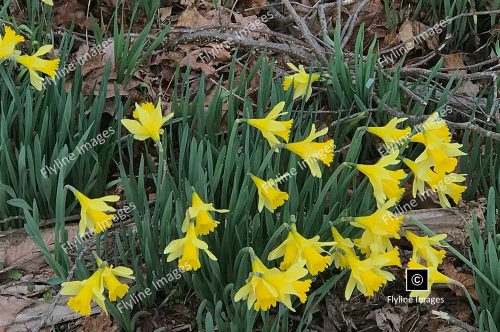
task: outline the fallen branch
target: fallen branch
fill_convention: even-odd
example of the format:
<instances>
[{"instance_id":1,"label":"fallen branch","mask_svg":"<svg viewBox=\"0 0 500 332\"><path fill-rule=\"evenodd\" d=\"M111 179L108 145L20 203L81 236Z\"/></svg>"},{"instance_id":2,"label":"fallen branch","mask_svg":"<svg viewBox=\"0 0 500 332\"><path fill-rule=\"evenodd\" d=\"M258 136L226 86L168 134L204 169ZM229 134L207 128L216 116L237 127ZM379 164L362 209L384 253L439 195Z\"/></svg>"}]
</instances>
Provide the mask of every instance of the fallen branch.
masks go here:
<instances>
[{"instance_id":1,"label":"fallen branch","mask_svg":"<svg viewBox=\"0 0 500 332\"><path fill-rule=\"evenodd\" d=\"M235 34L213 30L198 30L191 33L183 33L178 37L166 43L166 50L172 50L179 45L194 43L210 43L226 41L233 43L240 46L261 49L265 49L277 52L282 52L306 62L310 62L310 52L303 48L297 45L290 45L283 43L275 43L264 41L255 40L235 35Z\"/></svg>"},{"instance_id":2,"label":"fallen branch","mask_svg":"<svg viewBox=\"0 0 500 332\"><path fill-rule=\"evenodd\" d=\"M306 40L311 46L314 52L318 57L324 66L328 66L328 61L325 56L325 52L316 41L313 36L309 29L301 17L297 14L295 10L289 1L290 0L282 0L283 4L285 5L298 26L302 32L303 35Z\"/></svg>"},{"instance_id":3,"label":"fallen branch","mask_svg":"<svg viewBox=\"0 0 500 332\"><path fill-rule=\"evenodd\" d=\"M442 311L432 310L432 314L436 315L439 318L445 320L450 323L463 329L468 332L475 332L479 331L478 329L454 317L447 313Z\"/></svg>"}]
</instances>

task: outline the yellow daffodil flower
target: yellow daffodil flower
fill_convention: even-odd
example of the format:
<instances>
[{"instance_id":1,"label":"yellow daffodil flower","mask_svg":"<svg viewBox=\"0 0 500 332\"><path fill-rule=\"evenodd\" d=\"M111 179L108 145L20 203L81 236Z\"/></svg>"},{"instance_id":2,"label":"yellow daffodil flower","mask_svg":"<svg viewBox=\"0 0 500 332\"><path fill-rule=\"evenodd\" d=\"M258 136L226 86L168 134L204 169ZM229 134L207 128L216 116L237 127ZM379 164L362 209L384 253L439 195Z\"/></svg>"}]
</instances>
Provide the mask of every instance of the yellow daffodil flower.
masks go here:
<instances>
[{"instance_id":1,"label":"yellow daffodil flower","mask_svg":"<svg viewBox=\"0 0 500 332\"><path fill-rule=\"evenodd\" d=\"M111 227L114 216L107 213L117 211L105 202L117 202L121 197L116 195L111 195L93 199L89 198L70 185L66 185L65 188L71 190L81 205L81 213L80 211L81 219L79 225L79 236L82 237L85 233L86 229L96 233L100 233Z\"/></svg>"},{"instance_id":2,"label":"yellow daffodil flower","mask_svg":"<svg viewBox=\"0 0 500 332\"><path fill-rule=\"evenodd\" d=\"M405 236L412 245L413 249L412 259L418 263L421 258L425 259L429 265L436 266L440 264L443 260L445 256L445 250L436 250L433 246L439 247L441 246L440 242L446 238L447 234L440 234L432 237L426 236L420 237L409 231L405 231Z\"/></svg>"},{"instance_id":3,"label":"yellow daffodil flower","mask_svg":"<svg viewBox=\"0 0 500 332\"><path fill-rule=\"evenodd\" d=\"M276 120L277 116L286 115L288 112L281 112L285 106L285 102L281 102L274 106L270 113L263 119L244 119L240 120L243 121L259 130L269 143L271 147L274 147L281 142L275 137L277 136L281 138L286 142L290 141L289 140L290 130L293 124L293 120L281 121Z\"/></svg>"},{"instance_id":4,"label":"yellow daffodil flower","mask_svg":"<svg viewBox=\"0 0 500 332\"><path fill-rule=\"evenodd\" d=\"M389 239L394 238L399 239L400 237L398 233L404 216L396 216L391 212L387 210L397 202L393 199L388 201L376 211L372 214L368 216L355 217L351 223L352 225L366 230L358 241L355 240L355 242L362 252L370 255L383 253L393 248Z\"/></svg>"},{"instance_id":5,"label":"yellow daffodil flower","mask_svg":"<svg viewBox=\"0 0 500 332\"><path fill-rule=\"evenodd\" d=\"M401 266L397 249L395 247L394 249L386 253L374 256L361 260L356 255L346 255L345 257L351 272L345 291L345 297L348 301L356 287L364 296L373 296L375 292L379 290L388 281L394 280L394 276L389 272L382 270L382 267L394 265Z\"/></svg>"},{"instance_id":6,"label":"yellow daffodil flower","mask_svg":"<svg viewBox=\"0 0 500 332\"><path fill-rule=\"evenodd\" d=\"M274 212L275 209L283 205L286 200L288 200L288 194L279 190L273 180L264 181L256 176L251 175L252 180L257 188L259 201L258 202L258 211L261 212L264 206L271 212Z\"/></svg>"},{"instance_id":7,"label":"yellow daffodil flower","mask_svg":"<svg viewBox=\"0 0 500 332\"><path fill-rule=\"evenodd\" d=\"M420 141L425 134L429 134L436 137L440 138L443 142L447 143L451 143L451 134L449 129L444 120L440 116L437 111L435 112L428 117L428 118L422 125L418 127L419 132L412 137L411 141L414 142Z\"/></svg>"},{"instance_id":8,"label":"yellow daffodil flower","mask_svg":"<svg viewBox=\"0 0 500 332\"><path fill-rule=\"evenodd\" d=\"M371 263L379 268L390 266L396 266L400 267L402 266L399 255L399 251L397 247L383 253L369 256ZM393 281L395 278L393 274L387 271L383 270L379 270L378 273L384 277L388 281Z\"/></svg>"},{"instance_id":9,"label":"yellow daffodil flower","mask_svg":"<svg viewBox=\"0 0 500 332\"><path fill-rule=\"evenodd\" d=\"M271 269L267 269L257 257L252 258L252 272L250 273L245 285L238 290L234 297L235 303L243 299L247 299L247 305L248 311L253 306L256 311L262 310L265 311L276 306L276 304L279 300L279 287L277 287L270 281L270 276L275 275L279 275L281 271L276 268Z\"/></svg>"},{"instance_id":10,"label":"yellow daffodil flower","mask_svg":"<svg viewBox=\"0 0 500 332\"><path fill-rule=\"evenodd\" d=\"M107 264L104 264L102 274L102 279L104 287L109 290L109 297L110 301L115 301L119 298L123 298L128 291L129 287L128 285L120 282L115 276L118 276L130 279L135 279L132 275L133 271L129 268L121 266L113 267L113 265L108 266ZM98 260L98 266L101 267L102 261L101 264Z\"/></svg>"},{"instance_id":11,"label":"yellow daffodil flower","mask_svg":"<svg viewBox=\"0 0 500 332\"><path fill-rule=\"evenodd\" d=\"M317 161L319 161L328 166L332 163L334 156L334 142L332 138L324 142L314 142L312 141L324 135L328 132L328 128L325 128L317 132L314 124L313 124L309 135L303 141L285 144L284 147L288 150L300 156L309 167L313 176L321 178L321 170Z\"/></svg>"},{"instance_id":12,"label":"yellow daffodil flower","mask_svg":"<svg viewBox=\"0 0 500 332\"><path fill-rule=\"evenodd\" d=\"M136 106L133 117L138 120L122 119L121 122L129 132L133 134L135 139L142 141L150 138L157 143L161 150L160 137L164 131L161 127L175 115L171 113L164 118L162 114L161 103L161 98L155 107L152 103L148 102L134 105Z\"/></svg>"},{"instance_id":13,"label":"yellow daffodil flower","mask_svg":"<svg viewBox=\"0 0 500 332\"><path fill-rule=\"evenodd\" d=\"M247 306L249 310L253 306L256 311L261 310L265 311L276 306L277 302L281 302L292 311L296 311L292 308L291 295L297 295L303 304L307 298L306 292L310 289L311 280L299 280L309 273L306 269L296 264L291 266L289 270L283 272L276 268L269 269L262 263L258 257L252 255L252 271L244 286L239 289L235 295L235 303L243 299L247 299Z\"/></svg>"},{"instance_id":14,"label":"yellow daffodil flower","mask_svg":"<svg viewBox=\"0 0 500 332\"><path fill-rule=\"evenodd\" d=\"M367 176L373 188L377 204L377 208L383 206L387 199L392 200L399 201L405 190L404 188L400 188L400 182L407 174L401 169L395 171L386 169L387 166L396 165L400 162L397 158L399 154L399 150L395 149L391 153L380 158L380 159L375 165L367 165L359 164L356 166L358 170Z\"/></svg>"},{"instance_id":15,"label":"yellow daffodil flower","mask_svg":"<svg viewBox=\"0 0 500 332\"><path fill-rule=\"evenodd\" d=\"M370 259L361 260L356 256L350 255L346 255L346 260L351 272L345 291L345 297L348 301L356 287L364 296L373 296L375 292L379 290L387 281L383 276L378 273L377 267L373 266Z\"/></svg>"},{"instance_id":16,"label":"yellow daffodil flower","mask_svg":"<svg viewBox=\"0 0 500 332\"><path fill-rule=\"evenodd\" d=\"M44 73L48 75L51 79L54 79L59 65L60 59L47 60L39 58L44 55L50 51L54 47L51 45L44 45L37 50L33 55L22 55L17 57L16 61L28 69L30 75L30 79L31 83L37 90L41 91L43 86L42 81L43 81L38 72Z\"/></svg>"},{"instance_id":17,"label":"yellow daffodil flower","mask_svg":"<svg viewBox=\"0 0 500 332\"><path fill-rule=\"evenodd\" d=\"M348 255L352 255L355 256L356 254L354 250L354 244L351 239L342 237L342 236L335 227L331 227L333 238L336 244L334 250L332 254L332 258L335 264L336 268L343 269L347 267L347 261L345 257Z\"/></svg>"},{"instance_id":18,"label":"yellow daffodil flower","mask_svg":"<svg viewBox=\"0 0 500 332\"><path fill-rule=\"evenodd\" d=\"M94 272L90 278L81 281L63 282L62 284L61 295L68 296L72 296L67 303L68 307L75 312L85 316L91 315L91 301L93 301L100 306L103 311L108 315L105 304L105 299L103 294L104 288L102 281L102 277L103 269L99 269Z\"/></svg>"},{"instance_id":19,"label":"yellow daffodil flower","mask_svg":"<svg viewBox=\"0 0 500 332\"><path fill-rule=\"evenodd\" d=\"M204 251L210 259L216 261L217 259L208 248L207 243L197 238L195 223L191 222L190 223L184 238L171 241L164 250L164 254L169 254L167 258L167 262L171 262L175 259L180 257L178 264L180 268L186 271L196 271L201 267L201 263L199 259L199 253L200 249Z\"/></svg>"},{"instance_id":20,"label":"yellow daffodil flower","mask_svg":"<svg viewBox=\"0 0 500 332\"><path fill-rule=\"evenodd\" d=\"M416 193L417 191L425 195L425 183L427 183L432 190L438 193L439 200L442 207L452 207L446 196L447 195L451 197L455 203L459 202L463 193L467 188L467 186L459 185L456 183L466 181L465 175L452 173L448 174L443 173L439 174L433 171L430 167L430 160L427 159L419 163L417 163L407 159L403 159L406 165L410 168L413 173L414 178L413 189L413 196L416 197Z\"/></svg>"},{"instance_id":21,"label":"yellow daffodil flower","mask_svg":"<svg viewBox=\"0 0 500 332\"><path fill-rule=\"evenodd\" d=\"M297 296L301 302L301 303L305 303L307 299L307 293L310 289L311 279L299 280L308 274L308 270L304 268L299 264L295 264L291 266L286 270L282 272L280 276L274 277L276 286L279 286L279 298L280 302L284 304L288 308L292 311L295 312L295 311L292 305L291 298L292 295Z\"/></svg>"},{"instance_id":22,"label":"yellow daffodil flower","mask_svg":"<svg viewBox=\"0 0 500 332\"><path fill-rule=\"evenodd\" d=\"M291 295L296 295L303 304L307 298L306 292L307 293L311 284L311 280L307 280L301 281L300 279L307 275L307 270L299 264L294 264L287 269L286 271L282 272L275 268L269 269L263 264L261 260L252 253L252 266L253 272L264 274L269 276L268 280L276 287L279 289L278 296L279 301L286 305L291 311L295 311L292 306L291 301Z\"/></svg>"},{"instance_id":23,"label":"yellow daffodil flower","mask_svg":"<svg viewBox=\"0 0 500 332\"><path fill-rule=\"evenodd\" d=\"M370 229L365 229L362 234L360 238L354 239L354 244L355 242L357 248L359 248L362 253L366 255L374 255L379 254L392 249L393 247L391 241L391 237L386 235L380 235L375 233Z\"/></svg>"},{"instance_id":24,"label":"yellow daffodil flower","mask_svg":"<svg viewBox=\"0 0 500 332\"><path fill-rule=\"evenodd\" d=\"M312 84L321 78L319 73L313 73L311 74L307 73L302 65L299 65L299 69L291 63L286 64L296 73L291 75L285 76L283 84L285 92L286 90L287 92L293 83L294 93L293 99L294 100L301 96L307 101L310 97L312 93Z\"/></svg>"},{"instance_id":25,"label":"yellow daffodil flower","mask_svg":"<svg viewBox=\"0 0 500 332\"><path fill-rule=\"evenodd\" d=\"M319 236L309 239L305 238L301 234L297 232L296 225L292 224L286 240L268 255L268 260L273 260L284 256L283 262L279 265L281 270L286 270L291 266L296 263L303 265L305 264L311 275L316 275L320 272L324 271L329 265L331 261L331 257L329 255L323 256L322 254L327 252L321 247L335 245L335 242L319 242Z\"/></svg>"},{"instance_id":26,"label":"yellow daffodil flower","mask_svg":"<svg viewBox=\"0 0 500 332\"><path fill-rule=\"evenodd\" d=\"M8 26L5 26L5 36L0 35L0 63L5 59L13 59L21 53L15 50L16 45L21 42L25 41L24 37L16 34L14 30Z\"/></svg>"},{"instance_id":27,"label":"yellow daffodil flower","mask_svg":"<svg viewBox=\"0 0 500 332\"><path fill-rule=\"evenodd\" d=\"M418 156L415 162L419 163L423 162L428 159L434 167L434 170L439 173L448 173L453 171L456 167L458 163L457 156L467 155L459 149L463 146L457 143L441 143L437 141L431 143L431 138L424 143L426 146L425 150Z\"/></svg>"},{"instance_id":28,"label":"yellow daffodil flower","mask_svg":"<svg viewBox=\"0 0 500 332\"><path fill-rule=\"evenodd\" d=\"M215 221L212 217L209 212L212 211L220 213L226 213L230 210L222 209L215 209L212 204L208 204L202 201L198 194L193 190L192 197L192 204L186 212L186 216L183 223L182 230L185 233L188 229L191 219L195 219L195 229L197 235L205 235L214 230L217 226L219 222Z\"/></svg>"},{"instance_id":29,"label":"yellow daffodil flower","mask_svg":"<svg viewBox=\"0 0 500 332\"><path fill-rule=\"evenodd\" d=\"M425 183L431 180L429 173L432 172L431 168L432 164L430 159L427 159L419 163L413 161L405 158L403 158L403 162L408 166L413 174L414 179L412 187L412 194L415 199L417 193L425 194Z\"/></svg>"},{"instance_id":30,"label":"yellow daffodil flower","mask_svg":"<svg viewBox=\"0 0 500 332\"><path fill-rule=\"evenodd\" d=\"M440 283L449 283L453 281L452 279L445 275L441 273L437 270L437 266L426 266L422 265L411 259L408 264L408 268L413 269L428 269L428 291L413 291L409 293L410 297L418 297L419 302L423 303L428 296L430 295L433 284Z\"/></svg>"},{"instance_id":31,"label":"yellow daffodil flower","mask_svg":"<svg viewBox=\"0 0 500 332\"><path fill-rule=\"evenodd\" d=\"M404 129L396 129L397 124L404 122L408 118L393 118L385 126L379 127L367 127L367 131L379 137L383 140L385 144L388 148L395 144L403 144L406 140L410 138L411 129L408 127Z\"/></svg>"},{"instance_id":32,"label":"yellow daffodil flower","mask_svg":"<svg viewBox=\"0 0 500 332\"><path fill-rule=\"evenodd\" d=\"M460 201L462 194L467 188L466 186L458 185L457 182L462 182L466 180L465 176L462 174L457 174L453 173L447 174L439 174L432 171L428 173L430 179L428 183L432 190L437 192L441 206L451 208L451 205L449 201L446 196L447 195L451 197L456 204Z\"/></svg>"},{"instance_id":33,"label":"yellow daffodil flower","mask_svg":"<svg viewBox=\"0 0 500 332\"><path fill-rule=\"evenodd\" d=\"M416 134L411 138L411 142L417 142L425 145L425 149L422 153L415 161L417 163L423 162L424 160L429 159L432 166L434 166L434 171L440 174L453 171L457 165L457 161L455 157L465 155L467 155L459 149L463 146L457 143L451 143L451 134L444 120L439 117L438 113L433 113L422 125L423 129L424 130Z\"/></svg>"}]
</instances>

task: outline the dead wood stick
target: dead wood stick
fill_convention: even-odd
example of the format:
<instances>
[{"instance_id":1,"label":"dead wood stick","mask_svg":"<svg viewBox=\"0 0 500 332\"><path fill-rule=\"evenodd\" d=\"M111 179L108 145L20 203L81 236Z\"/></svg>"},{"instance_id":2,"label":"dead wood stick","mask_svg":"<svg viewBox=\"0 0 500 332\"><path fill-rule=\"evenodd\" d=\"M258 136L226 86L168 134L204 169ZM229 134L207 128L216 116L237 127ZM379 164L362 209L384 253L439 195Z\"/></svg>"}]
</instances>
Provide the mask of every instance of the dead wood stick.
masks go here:
<instances>
[{"instance_id":1,"label":"dead wood stick","mask_svg":"<svg viewBox=\"0 0 500 332\"><path fill-rule=\"evenodd\" d=\"M294 57L306 62L310 61L310 53L303 48L297 45L292 46L287 44L255 40L235 35L230 33L215 31L207 31L202 30L191 33L185 33L166 43L166 48L170 50L174 49L176 46L190 43L205 42L214 42L227 41L230 45L233 43L240 46L262 49L267 49L273 51L286 53Z\"/></svg>"},{"instance_id":2,"label":"dead wood stick","mask_svg":"<svg viewBox=\"0 0 500 332\"><path fill-rule=\"evenodd\" d=\"M327 67L328 61L325 56L325 51L319 45L313 37L313 36L303 19L299 16L289 1L290 0L282 0L283 5L284 4L301 31L304 37L309 44L312 48L314 52L320 60L323 65Z\"/></svg>"},{"instance_id":3,"label":"dead wood stick","mask_svg":"<svg viewBox=\"0 0 500 332\"><path fill-rule=\"evenodd\" d=\"M364 7L371 1L369 0L363 0L357 7L355 11L351 17L348 20L345 27L342 29L341 38L341 47L344 48L348 41L351 37L354 30L355 25L359 15Z\"/></svg>"},{"instance_id":4,"label":"dead wood stick","mask_svg":"<svg viewBox=\"0 0 500 332\"><path fill-rule=\"evenodd\" d=\"M454 317L447 313L442 311L432 310L432 314L436 315L439 318L445 320L450 323L463 329L468 332L475 332L479 331L477 328L470 325Z\"/></svg>"}]
</instances>

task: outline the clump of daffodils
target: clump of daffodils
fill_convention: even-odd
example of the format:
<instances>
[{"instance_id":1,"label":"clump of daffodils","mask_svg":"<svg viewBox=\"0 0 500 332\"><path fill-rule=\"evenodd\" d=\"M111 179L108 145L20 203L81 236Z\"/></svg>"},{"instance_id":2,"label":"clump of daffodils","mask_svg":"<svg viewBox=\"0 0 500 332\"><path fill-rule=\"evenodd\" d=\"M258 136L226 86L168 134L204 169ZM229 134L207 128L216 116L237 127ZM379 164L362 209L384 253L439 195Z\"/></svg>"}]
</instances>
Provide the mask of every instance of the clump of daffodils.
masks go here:
<instances>
[{"instance_id":1,"label":"clump of daffodils","mask_svg":"<svg viewBox=\"0 0 500 332\"><path fill-rule=\"evenodd\" d=\"M462 155L461 144L451 143L451 135L445 122L434 113L418 132L409 127L398 128L406 119L393 118L383 127L367 127L368 132L381 138L389 152L373 164L344 163L367 177L370 182L376 207L367 215L340 218L361 234L356 237L331 225L331 232L328 236L312 234L308 228L296 224L293 216L290 224L284 224L282 242L266 249L267 262L263 262L249 247L251 271L245 281L234 289L234 302L246 300L247 310L266 311L281 304L290 310L295 311L293 301L305 303L313 280L329 269L335 268L349 272L344 294L348 301L356 291L366 296L372 296L395 278L390 268L403 267L399 249L392 241L404 235L413 246L413 254L407 265L411 268L429 268L430 284L451 282L450 278L440 273L438 268L445 256L441 243L445 236L418 236L409 231L403 232L403 217L392 212L405 192L402 184L408 175L405 169L409 169L414 178L413 195L424 191L426 185L437 191L441 204L450 207L449 196L457 203L466 187L456 184L465 180L463 175L453 173L458 163L456 157ZM314 123L305 139L289 142L294 119L286 119L285 102L278 102L264 118L238 120L258 130L269 146L271 159L284 149L298 156L314 178L322 178L321 164L330 166L334 159L334 140L327 137L328 128L317 131ZM202 268L202 256L216 262L217 256L209 249L210 237L224 221L218 221L230 210L217 208L193 189L190 204L186 209L180 232L180 237L169 242L164 249L167 262L178 260L177 265L184 271L196 271ZM133 271L127 268L110 266L98 259L98 269L86 280L63 283L62 294L72 296L67 303L71 309L84 315L90 314L91 302L95 302L106 312L104 291L111 302L125 296L129 288L117 277L132 278ZM122 119L122 124L138 140L152 139L161 148L162 127L174 115L163 116L160 99L156 106L151 103L136 104L132 119ZM87 229L99 234L111 226L113 207L107 204L120 198L114 195L97 198L89 198L71 186L66 187L74 193L81 206L80 237ZM252 192L257 191L257 206L259 212L286 214L285 202L289 199L289 193L279 188L277 181L250 174ZM307 100L312 92L312 84L320 79L319 73L307 73L302 66L289 65L296 73L284 79L285 90L294 88L294 99L301 97ZM0 59L15 56L18 62L31 67L30 76L43 71L43 62L35 62L48 48L30 57L16 54L15 45L23 40L11 32L0 43ZM422 144L425 150L414 160L402 157L406 143ZM429 292L411 292L410 295L425 299ZM452 181L440 186L447 177L453 177Z\"/></svg>"},{"instance_id":2,"label":"clump of daffodils","mask_svg":"<svg viewBox=\"0 0 500 332\"><path fill-rule=\"evenodd\" d=\"M456 174L454 171L458 163L457 157L466 154L461 151L462 145L457 143L451 143L451 133L445 121L441 118L439 113L435 112L421 125L417 126L412 130L408 127L399 130L396 126L407 119L392 118L384 127L367 127L367 131L381 138L385 144L389 153L381 158L376 165L357 165L358 170L365 174L369 179L374 191L378 206L384 203L386 199L399 201L405 189L399 188L400 182L406 175L402 169L391 170L387 167L399 165L401 160L410 170L413 175L412 196L416 197L417 193L426 194L426 183L432 191L437 193L442 207L452 207L447 197L448 195L457 204L467 187L457 183L465 181L465 174ZM400 156L399 147L408 143L418 143L424 145L425 149L414 161Z\"/></svg>"},{"instance_id":3,"label":"clump of daffodils","mask_svg":"<svg viewBox=\"0 0 500 332\"><path fill-rule=\"evenodd\" d=\"M4 35L0 35L0 62L7 60L15 61L16 62L28 69L31 84L38 90L41 91L43 87L43 80L39 73L43 73L47 75L54 80L60 61L59 59L47 60L41 57L53 49L53 45L42 45L33 55L21 55L20 51L16 49L17 44L25 41L24 37L16 34L16 32L11 28L5 25L5 31Z\"/></svg>"},{"instance_id":4,"label":"clump of daffodils","mask_svg":"<svg viewBox=\"0 0 500 332\"><path fill-rule=\"evenodd\" d=\"M62 283L61 295L70 296L67 305L73 311L82 315L87 316L91 314L91 302L95 302L107 315L108 313L105 304L105 298L104 291L108 290L108 299L112 302L125 296L129 289L128 285L119 281L117 277L121 277L129 279L134 279L133 275L133 271L129 268L121 266L114 267L101 260L100 258L96 257L97 265L97 269L89 278L79 281L72 281Z\"/></svg>"}]
</instances>

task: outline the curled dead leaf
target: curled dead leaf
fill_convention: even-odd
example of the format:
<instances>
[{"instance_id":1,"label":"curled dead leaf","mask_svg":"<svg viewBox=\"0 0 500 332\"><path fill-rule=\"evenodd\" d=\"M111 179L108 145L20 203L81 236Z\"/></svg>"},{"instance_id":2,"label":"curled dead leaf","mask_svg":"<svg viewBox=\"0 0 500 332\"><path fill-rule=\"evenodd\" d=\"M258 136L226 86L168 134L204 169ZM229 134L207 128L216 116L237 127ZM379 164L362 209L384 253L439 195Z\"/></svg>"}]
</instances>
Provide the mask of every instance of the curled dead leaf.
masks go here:
<instances>
[{"instance_id":1,"label":"curled dead leaf","mask_svg":"<svg viewBox=\"0 0 500 332\"><path fill-rule=\"evenodd\" d=\"M446 275L455 280L463 284L470 294L473 299L478 300L478 297L475 289L475 285L473 276L469 274L463 273L458 271L455 267L449 260L445 260L445 262L441 265ZM447 284L450 289L458 296L465 296L464 290L458 286L451 284Z\"/></svg>"}]
</instances>

